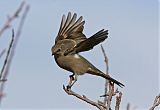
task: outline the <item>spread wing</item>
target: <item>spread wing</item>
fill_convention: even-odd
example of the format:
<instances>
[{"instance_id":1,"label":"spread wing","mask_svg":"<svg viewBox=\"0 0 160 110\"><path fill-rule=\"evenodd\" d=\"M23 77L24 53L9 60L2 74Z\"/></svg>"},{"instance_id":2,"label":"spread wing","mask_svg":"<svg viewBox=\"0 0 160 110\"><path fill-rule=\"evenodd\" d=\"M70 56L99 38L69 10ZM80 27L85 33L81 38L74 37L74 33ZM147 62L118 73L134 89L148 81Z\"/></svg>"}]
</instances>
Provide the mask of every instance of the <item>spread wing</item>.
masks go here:
<instances>
[{"instance_id":1,"label":"spread wing","mask_svg":"<svg viewBox=\"0 0 160 110\"><path fill-rule=\"evenodd\" d=\"M82 41L75 46L69 50L65 52L65 56L66 55L70 53L77 53L90 50L94 48L93 47L102 42L108 37L108 30L105 30L103 29L97 32L97 33L93 35L89 38L85 40Z\"/></svg>"},{"instance_id":2,"label":"spread wing","mask_svg":"<svg viewBox=\"0 0 160 110\"><path fill-rule=\"evenodd\" d=\"M97 33L93 35L89 38L79 43L75 46L73 50L77 53L84 51L87 51L93 49L93 47L102 42L108 37L108 30L105 30L103 29L97 32Z\"/></svg>"},{"instance_id":3,"label":"spread wing","mask_svg":"<svg viewBox=\"0 0 160 110\"><path fill-rule=\"evenodd\" d=\"M67 39L71 39L77 41L75 42L80 42L86 39L85 35L82 33L83 31L84 26L83 26L85 22L86 21L82 21L83 17L81 15L77 20L77 15L75 12L72 17L71 12L69 12L66 19L65 15L62 16L62 18L59 31L57 36L55 40L55 43L60 40Z\"/></svg>"}]
</instances>

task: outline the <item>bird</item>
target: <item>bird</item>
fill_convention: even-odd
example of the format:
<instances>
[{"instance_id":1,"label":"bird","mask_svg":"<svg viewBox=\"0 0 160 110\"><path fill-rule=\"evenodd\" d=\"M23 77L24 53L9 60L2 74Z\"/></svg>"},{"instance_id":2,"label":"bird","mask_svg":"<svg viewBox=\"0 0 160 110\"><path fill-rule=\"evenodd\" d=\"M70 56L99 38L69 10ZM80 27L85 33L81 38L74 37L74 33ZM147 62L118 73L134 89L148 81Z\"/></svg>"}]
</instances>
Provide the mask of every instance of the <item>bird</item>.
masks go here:
<instances>
[{"instance_id":1,"label":"bird","mask_svg":"<svg viewBox=\"0 0 160 110\"><path fill-rule=\"evenodd\" d=\"M108 30L105 30L103 29L99 31L90 37L88 39L83 32L85 21L81 20L84 18L81 16L77 19L77 15L75 12L72 17L71 11L70 13L69 11L67 17L64 15L63 14L62 18L58 34L56 38L55 39L55 43L52 47L51 50L55 60L58 66L63 69L69 71L73 73L70 77L71 81L69 83L67 87L70 88L74 85L73 84L77 81L78 74L79 75L89 74L102 77L108 80L113 83L117 84L118 86L122 87L125 85L120 82L116 80L109 75L104 73L97 68L85 58L81 55L78 53L91 50L93 47L102 42L107 38L108 38Z\"/></svg>"}]
</instances>

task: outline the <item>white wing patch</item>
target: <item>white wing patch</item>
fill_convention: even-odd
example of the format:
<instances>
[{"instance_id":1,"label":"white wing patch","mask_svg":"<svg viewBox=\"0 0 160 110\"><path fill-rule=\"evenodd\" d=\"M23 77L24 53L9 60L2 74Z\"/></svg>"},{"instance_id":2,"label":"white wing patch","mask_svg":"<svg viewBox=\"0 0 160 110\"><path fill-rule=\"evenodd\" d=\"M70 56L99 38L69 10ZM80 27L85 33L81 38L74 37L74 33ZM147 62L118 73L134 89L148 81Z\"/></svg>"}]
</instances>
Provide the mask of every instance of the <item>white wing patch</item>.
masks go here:
<instances>
[{"instance_id":1,"label":"white wing patch","mask_svg":"<svg viewBox=\"0 0 160 110\"><path fill-rule=\"evenodd\" d=\"M78 58L76 59L80 58L79 55L75 54L74 57L74 58Z\"/></svg>"}]
</instances>

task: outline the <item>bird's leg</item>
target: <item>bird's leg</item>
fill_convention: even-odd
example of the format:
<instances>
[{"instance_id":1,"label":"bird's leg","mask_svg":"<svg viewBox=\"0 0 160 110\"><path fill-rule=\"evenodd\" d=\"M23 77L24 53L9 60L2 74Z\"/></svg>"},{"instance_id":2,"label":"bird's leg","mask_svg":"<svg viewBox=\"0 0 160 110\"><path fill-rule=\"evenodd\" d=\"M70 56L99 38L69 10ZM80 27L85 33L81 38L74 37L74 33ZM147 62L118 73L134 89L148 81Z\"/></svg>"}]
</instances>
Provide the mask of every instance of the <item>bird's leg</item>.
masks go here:
<instances>
[{"instance_id":1,"label":"bird's leg","mask_svg":"<svg viewBox=\"0 0 160 110\"><path fill-rule=\"evenodd\" d=\"M68 91L70 88L71 90L71 88L75 83L77 80L77 74L74 74L70 75L70 80L68 85L67 86Z\"/></svg>"},{"instance_id":2,"label":"bird's leg","mask_svg":"<svg viewBox=\"0 0 160 110\"><path fill-rule=\"evenodd\" d=\"M73 79L74 81L74 74L75 76L74 72L73 74L68 77L70 77L69 82L67 86L68 91L70 88L71 90Z\"/></svg>"},{"instance_id":3,"label":"bird's leg","mask_svg":"<svg viewBox=\"0 0 160 110\"><path fill-rule=\"evenodd\" d=\"M71 85L71 87L74 85L77 80L77 74L73 75L75 76Z\"/></svg>"}]
</instances>

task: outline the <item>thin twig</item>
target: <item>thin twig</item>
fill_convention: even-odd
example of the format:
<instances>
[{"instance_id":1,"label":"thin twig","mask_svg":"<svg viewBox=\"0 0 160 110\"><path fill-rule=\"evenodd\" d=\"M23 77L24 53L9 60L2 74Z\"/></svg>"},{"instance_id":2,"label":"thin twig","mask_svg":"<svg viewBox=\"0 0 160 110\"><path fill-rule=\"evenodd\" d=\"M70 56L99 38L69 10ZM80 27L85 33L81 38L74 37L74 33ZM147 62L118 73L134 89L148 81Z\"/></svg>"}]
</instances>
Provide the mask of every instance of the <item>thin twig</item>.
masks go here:
<instances>
[{"instance_id":1,"label":"thin twig","mask_svg":"<svg viewBox=\"0 0 160 110\"><path fill-rule=\"evenodd\" d=\"M15 36L15 40L13 46L13 48L11 52L10 57L8 61L8 64L5 70L6 70L4 73L2 80L4 77L4 80L6 76L7 77L10 66L11 63L15 52L16 47L18 43L19 38L21 34L25 19L27 14L29 10L29 5L27 5L25 9L20 22L18 28L17 32Z\"/></svg>"},{"instance_id":2,"label":"thin twig","mask_svg":"<svg viewBox=\"0 0 160 110\"><path fill-rule=\"evenodd\" d=\"M108 58L102 44L101 45L101 49L104 56L105 60L104 59L106 66L106 74L110 74L108 73L109 71L109 67Z\"/></svg>"},{"instance_id":3,"label":"thin twig","mask_svg":"<svg viewBox=\"0 0 160 110\"><path fill-rule=\"evenodd\" d=\"M69 95L71 95L77 97L77 98L86 102L96 107L100 110L105 110L106 108L107 107L103 104L98 102L95 102L91 100L84 95L82 96L76 93L70 89L68 90L64 85L63 87L64 91Z\"/></svg>"},{"instance_id":4,"label":"thin twig","mask_svg":"<svg viewBox=\"0 0 160 110\"><path fill-rule=\"evenodd\" d=\"M118 96L116 96L116 103L115 110L119 110L120 106L120 104L122 96L122 91L121 93L120 91Z\"/></svg>"},{"instance_id":5,"label":"thin twig","mask_svg":"<svg viewBox=\"0 0 160 110\"><path fill-rule=\"evenodd\" d=\"M149 110L153 110L158 106L160 105L160 93L157 97L156 95L154 102L152 106Z\"/></svg>"},{"instance_id":6,"label":"thin twig","mask_svg":"<svg viewBox=\"0 0 160 110\"><path fill-rule=\"evenodd\" d=\"M105 61L104 59L106 66L106 74L109 74L109 69L108 58L104 49L102 45L101 44L101 49L104 56ZM107 94L108 90L109 81L107 80L105 80L105 89L104 94ZM106 106L107 102L107 96L105 96L104 99L104 103Z\"/></svg>"},{"instance_id":7,"label":"thin twig","mask_svg":"<svg viewBox=\"0 0 160 110\"><path fill-rule=\"evenodd\" d=\"M109 84L109 89L108 93L109 95L107 99L107 110L110 110L111 109L111 105L112 97L114 94L114 84L112 85L113 84Z\"/></svg>"},{"instance_id":8,"label":"thin twig","mask_svg":"<svg viewBox=\"0 0 160 110\"><path fill-rule=\"evenodd\" d=\"M9 46L6 57L4 61L3 66L1 70L0 77L0 81L2 81L2 76L8 61L11 50L12 46L13 46L14 36L14 30L12 30L12 38L10 43Z\"/></svg>"},{"instance_id":9,"label":"thin twig","mask_svg":"<svg viewBox=\"0 0 160 110\"><path fill-rule=\"evenodd\" d=\"M3 80L7 79L7 77L9 73L11 62L12 62L15 51L16 46L18 42L19 38L21 34L25 19L27 14L29 10L29 6L28 4L25 8L24 12L20 21L17 32L15 36L15 41L14 39L13 47L12 47L10 55L8 59L8 62L5 69L1 79ZM1 93L3 97L3 92L5 84L4 80L2 83L1 81L0 91L0 95ZM0 97L0 104L2 101L2 97Z\"/></svg>"},{"instance_id":10,"label":"thin twig","mask_svg":"<svg viewBox=\"0 0 160 110\"><path fill-rule=\"evenodd\" d=\"M7 21L5 23L2 27L1 29L0 27L0 38L2 34L7 28L9 28L13 20L18 17L23 8L25 4L25 1L23 1L15 12L11 17L8 17Z\"/></svg>"},{"instance_id":11,"label":"thin twig","mask_svg":"<svg viewBox=\"0 0 160 110\"><path fill-rule=\"evenodd\" d=\"M114 85L115 84L111 85L108 80L106 80L105 83L105 91L104 95L105 93L104 102L105 106L107 103L107 110L110 110L111 108L111 103L112 97L114 94ZM101 49L104 56L105 61L104 59L106 66L106 74L109 74L109 69L108 58L104 49L102 45L101 44ZM109 86L109 91L108 89Z\"/></svg>"},{"instance_id":12,"label":"thin twig","mask_svg":"<svg viewBox=\"0 0 160 110\"><path fill-rule=\"evenodd\" d=\"M7 65L9 57L11 50L12 46L13 48L14 36L15 38L14 34L14 30L12 30L12 38L9 46L5 60L1 71L0 78L0 85L1 83L0 90L0 100L1 100L3 96L4 96L2 90L3 90L3 86L5 80L6 82L6 79L2 79L2 76L5 69Z\"/></svg>"},{"instance_id":13,"label":"thin twig","mask_svg":"<svg viewBox=\"0 0 160 110\"><path fill-rule=\"evenodd\" d=\"M104 99L103 103L106 105L107 103L107 110L110 110L111 109L111 105L112 97L116 95L118 92L119 94L120 95L116 97L116 104L115 109L118 110L119 110L119 108L121 100L122 93L118 91L118 90L117 88L115 92L114 89L114 82L113 84L111 83L107 80L106 79L105 86L105 95L103 95ZM105 61L104 59L106 66L106 74L110 75L109 74L109 67L108 58L104 49L102 45L101 44L101 49L104 56Z\"/></svg>"}]
</instances>

